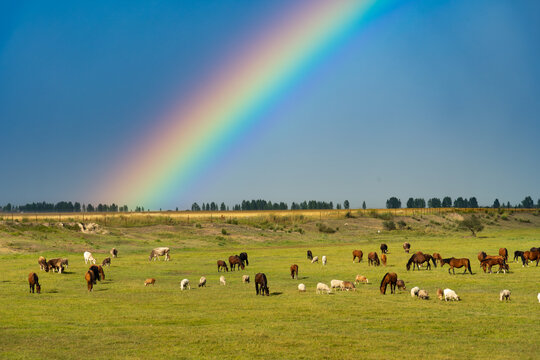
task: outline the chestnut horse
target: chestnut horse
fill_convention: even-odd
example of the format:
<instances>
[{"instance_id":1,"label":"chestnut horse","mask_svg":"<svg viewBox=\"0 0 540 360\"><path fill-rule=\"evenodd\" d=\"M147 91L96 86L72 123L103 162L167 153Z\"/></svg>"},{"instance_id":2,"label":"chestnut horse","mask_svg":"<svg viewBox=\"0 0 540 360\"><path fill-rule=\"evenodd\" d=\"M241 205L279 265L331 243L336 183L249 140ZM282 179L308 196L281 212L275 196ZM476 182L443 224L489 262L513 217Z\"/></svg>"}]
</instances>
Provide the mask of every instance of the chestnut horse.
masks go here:
<instances>
[{"instance_id":1,"label":"chestnut horse","mask_svg":"<svg viewBox=\"0 0 540 360\"><path fill-rule=\"evenodd\" d=\"M265 296L263 295L269 296L269 291L267 279L265 274L263 273L257 273L255 276L255 280L256 294L259 295L259 294Z\"/></svg>"},{"instance_id":2,"label":"chestnut horse","mask_svg":"<svg viewBox=\"0 0 540 360\"><path fill-rule=\"evenodd\" d=\"M508 262L508 250L505 248L500 248L499 251L499 256L502 256L506 262L507 260Z\"/></svg>"},{"instance_id":3,"label":"chestnut horse","mask_svg":"<svg viewBox=\"0 0 540 360\"><path fill-rule=\"evenodd\" d=\"M384 254L381 254L381 261L384 266L386 266L387 258L386 254L382 253Z\"/></svg>"},{"instance_id":4,"label":"chestnut horse","mask_svg":"<svg viewBox=\"0 0 540 360\"><path fill-rule=\"evenodd\" d=\"M467 258L461 258L457 259L453 257L451 258L441 259L441 269L445 263L450 265L448 272L449 274L451 269L453 273L455 276L455 270L453 269L458 268L465 267L465 270L463 274L465 274L468 270L471 275L472 275L472 273L470 265L470 260Z\"/></svg>"},{"instance_id":5,"label":"chestnut horse","mask_svg":"<svg viewBox=\"0 0 540 360\"><path fill-rule=\"evenodd\" d=\"M528 266L528 261L536 261L536 266L538 266L538 264L540 261L540 251L538 250L536 251L525 251L522 257L523 263L523 264Z\"/></svg>"},{"instance_id":6,"label":"chestnut horse","mask_svg":"<svg viewBox=\"0 0 540 360\"><path fill-rule=\"evenodd\" d=\"M231 268L231 271L233 271L237 268L235 267L238 266L238 270L242 269L243 271L245 267L243 262L239 256L237 255L233 255L229 257L229 264Z\"/></svg>"},{"instance_id":7,"label":"chestnut horse","mask_svg":"<svg viewBox=\"0 0 540 360\"><path fill-rule=\"evenodd\" d=\"M38 294L39 294L41 290L41 287L39 283L37 274L33 272L32 271L29 275L28 279L29 285L30 290L29 291L30 293L34 293L36 289Z\"/></svg>"},{"instance_id":8,"label":"chestnut horse","mask_svg":"<svg viewBox=\"0 0 540 360\"><path fill-rule=\"evenodd\" d=\"M442 266L442 255L441 257L440 253L433 253L433 255L432 256L434 260L438 260L440 265Z\"/></svg>"},{"instance_id":9,"label":"chestnut horse","mask_svg":"<svg viewBox=\"0 0 540 360\"><path fill-rule=\"evenodd\" d=\"M381 265L381 262L379 261L379 257L378 257L376 252L370 252L367 257L368 259L368 265L372 265L377 266Z\"/></svg>"},{"instance_id":10,"label":"chestnut horse","mask_svg":"<svg viewBox=\"0 0 540 360\"><path fill-rule=\"evenodd\" d=\"M290 271L292 279L294 279L296 274L296 279L298 279L298 266L297 264L293 264L292 266L291 264Z\"/></svg>"},{"instance_id":11,"label":"chestnut horse","mask_svg":"<svg viewBox=\"0 0 540 360\"><path fill-rule=\"evenodd\" d=\"M360 250L353 250L352 255L353 253L353 264L356 258L360 259L359 260L359 262L361 262L363 257L363 252Z\"/></svg>"},{"instance_id":12,"label":"chestnut horse","mask_svg":"<svg viewBox=\"0 0 540 360\"><path fill-rule=\"evenodd\" d=\"M391 289L391 293L395 293L395 289L397 284L398 279L397 278L397 274L392 272L393 273L386 273L383 277L380 286L380 290L381 294L385 294L386 292L387 285L390 284Z\"/></svg>"},{"instance_id":13,"label":"chestnut horse","mask_svg":"<svg viewBox=\"0 0 540 360\"><path fill-rule=\"evenodd\" d=\"M480 252L478 254L478 260L481 262L487 255L484 251Z\"/></svg>"},{"instance_id":14,"label":"chestnut horse","mask_svg":"<svg viewBox=\"0 0 540 360\"><path fill-rule=\"evenodd\" d=\"M434 266L435 267L436 267L436 263L432 256L428 254L424 254L420 252L419 252L412 255L407 263L406 267L409 272L411 264L413 264L413 272L415 267L415 265L419 271L419 265L425 263L423 262L427 262L427 269L430 270L431 268L430 261L432 261Z\"/></svg>"},{"instance_id":15,"label":"chestnut horse","mask_svg":"<svg viewBox=\"0 0 540 360\"><path fill-rule=\"evenodd\" d=\"M226 262L222 260L218 260L217 262L218 272L219 272L224 269L228 272L228 268Z\"/></svg>"},{"instance_id":16,"label":"chestnut horse","mask_svg":"<svg viewBox=\"0 0 540 360\"><path fill-rule=\"evenodd\" d=\"M483 268L484 272L486 272L486 267L489 271L489 273L492 273L492 266L495 265L499 265L499 268L497 272L498 273L502 270L504 274L508 270L509 272L509 267L502 256L498 256L498 257L487 258L482 261L481 264L482 269Z\"/></svg>"},{"instance_id":17,"label":"chestnut horse","mask_svg":"<svg viewBox=\"0 0 540 360\"><path fill-rule=\"evenodd\" d=\"M85 279L87 283L88 292L93 290L93 284L95 284L95 274L92 270L88 270L85 274Z\"/></svg>"}]
</instances>

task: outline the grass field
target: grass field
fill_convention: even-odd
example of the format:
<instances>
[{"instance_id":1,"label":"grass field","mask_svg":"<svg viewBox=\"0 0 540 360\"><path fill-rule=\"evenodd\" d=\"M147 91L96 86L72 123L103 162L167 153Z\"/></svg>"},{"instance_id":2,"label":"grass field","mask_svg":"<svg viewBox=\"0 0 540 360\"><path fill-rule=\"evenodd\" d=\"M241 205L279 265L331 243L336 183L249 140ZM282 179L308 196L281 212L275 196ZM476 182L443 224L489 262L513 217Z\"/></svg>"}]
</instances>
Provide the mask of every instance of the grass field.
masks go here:
<instances>
[{"instance_id":1,"label":"grass field","mask_svg":"<svg viewBox=\"0 0 540 360\"><path fill-rule=\"evenodd\" d=\"M379 218L330 219L324 223L339 230L332 234L319 233L316 220L298 219L283 223L260 219L235 223L219 222L128 227L114 226L99 234L82 234L74 230L28 223L1 223L0 231L0 356L4 358L119 358L270 359L317 358L340 359L380 359L428 357L432 359L475 358L506 359L539 359L536 340L540 334L540 305L535 295L540 291L540 267L524 267L511 261L509 274L483 274L475 257L480 250L495 255L501 246L512 252L540 245L540 217L535 214L512 214L503 219L487 215L482 218L487 228L476 237L455 229L455 218L449 215L403 218L412 230L385 231ZM412 251L439 252L445 257L470 257L474 275L448 275L448 268L407 272L405 266L408 256L401 247L404 240L412 243ZM92 293L87 292L83 275L87 267L81 253L88 248L100 262L114 245L120 254L105 271L107 279L96 285ZM416 286L426 289L433 297L427 301L411 298L409 291L383 295L379 294L379 282L387 271L396 272L409 288ZM368 276L370 284L359 286L358 291L315 295L316 282L330 283L331 279L354 280L356 273ZM219 286L216 261L242 251L248 251L250 264L244 271L224 273L228 285ZM378 251L382 241L389 245L388 267L368 267L366 254L362 263L352 263L352 250ZM38 255L47 257L69 257L70 265L65 274L39 272ZM271 297L256 297L254 284L241 284L241 274L253 276L263 271L268 277ZM157 246L170 246L171 261L148 262L149 250ZM461 302L445 303L435 298L437 287L454 289L461 297ZM27 275L32 271L38 273L43 290L41 295L28 293ZM307 248L316 255L328 257L328 265L312 264L305 258ZM510 303L499 303L499 291L506 288L513 292ZM299 264L299 280L290 279L289 265ZM191 280L192 290L180 291L179 282L183 277ZM148 276L158 279L154 287L144 287L143 282ZM199 276L207 276L207 288L197 288ZM307 293L297 293L298 283L306 283Z\"/></svg>"}]
</instances>

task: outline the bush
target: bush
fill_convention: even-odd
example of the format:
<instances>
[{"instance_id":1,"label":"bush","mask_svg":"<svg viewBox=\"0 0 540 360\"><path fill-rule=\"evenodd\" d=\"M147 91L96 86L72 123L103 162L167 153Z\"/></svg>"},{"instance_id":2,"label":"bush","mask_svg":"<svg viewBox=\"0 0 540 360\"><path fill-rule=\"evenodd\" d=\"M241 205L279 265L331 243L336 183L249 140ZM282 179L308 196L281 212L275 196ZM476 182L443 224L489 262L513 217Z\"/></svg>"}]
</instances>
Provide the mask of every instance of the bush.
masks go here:
<instances>
[{"instance_id":1,"label":"bush","mask_svg":"<svg viewBox=\"0 0 540 360\"><path fill-rule=\"evenodd\" d=\"M463 221L459 222L459 228L464 229L470 230L472 232L473 236L476 236L476 233L482 231L484 227L480 220L477 216L473 215L468 218L464 219Z\"/></svg>"},{"instance_id":2,"label":"bush","mask_svg":"<svg viewBox=\"0 0 540 360\"><path fill-rule=\"evenodd\" d=\"M355 216L350 212L352 211L348 211L345 215L345 218L355 218Z\"/></svg>"},{"instance_id":3,"label":"bush","mask_svg":"<svg viewBox=\"0 0 540 360\"><path fill-rule=\"evenodd\" d=\"M391 220L387 220L383 222L383 225L385 229L390 231L395 230L396 230L396 224Z\"/></svg>"},{"instance_id":4,"label":"bush","mask_svg":"<svg viewBox=\"0 0 540 360\"><path fill-rule=\"evenodd\" d=\"M317 225L319 232L328 233L335 233L336 231L337 230L330 227L325 224L317 224Z\"/></svg>"},{"instance_id":5,"label":"bush","mask_svg":"<svg viewBox=\"0 0 540 360\"><path fill-rule=\"evenodd\" d=\"M229 235L229 234L225 228L222 228L221 231L222 234L225 235Z\"/></svg>"},{"instance_id":6,"label":"bush","mask_svg":"<svg viewBox=\"0 0 540 360\"><path fill-rule=\"evenodd\" d=\"M200 229L201 227L202 229L202 225L200 223L196 223L195 226L195 227Z\"/></svg>"},{"instance_id":7,"label":"bush","mask_svg":"<svg viewBox=\"0 0 540 360\"><path fill-rule=\"evenodd\" d=\"M405 221L401 220L397 222L397 224L400 230L401 230L405 229L407 225Z\"/></svg>"},{"instance_id":8,"label":"bush","mask_svg":"<svg viewBox=\"0 0 540 360\"><path fill-rule=\"evenodd\" d=\"M229 218L226 222L229 224L239 225L238 224L238 219L234 218L230 219Z\"/></svg>"}]
</instances>

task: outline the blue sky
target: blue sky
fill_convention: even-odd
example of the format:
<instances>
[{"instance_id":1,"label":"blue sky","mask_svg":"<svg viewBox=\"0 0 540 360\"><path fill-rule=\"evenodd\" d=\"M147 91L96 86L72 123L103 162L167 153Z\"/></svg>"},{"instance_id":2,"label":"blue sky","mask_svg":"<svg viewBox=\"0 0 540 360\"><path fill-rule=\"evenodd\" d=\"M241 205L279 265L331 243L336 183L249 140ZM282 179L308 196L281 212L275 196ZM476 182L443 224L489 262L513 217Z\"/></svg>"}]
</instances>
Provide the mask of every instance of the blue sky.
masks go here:
<instances>
[{"instance_id":1,"label":"blue sky","mask_svg":"<svg viewBox=\"0 0 540 360\"><path fill-rule=\"evenodd\" d=\"M409 197L476 196L481 204L491 204L495 198L516 203L528 195L540 199L539 181L540 87L540 1L465 0L427 1L389 1L389 10L358 31L311 69L258 121L259 127L232 147L212 168L207 170L186 198L162 204L162 208L188 208L193 201L237 203L244 199L260 198L289 202L313 199L339 202L348 199L355 208L365 201L369 207L383 207L387 198L394 195L405 201ZM225 1L25 2L13 1L0 4L0 133L2 170L0 192L0 204L69 200L94 203L89 191L121 154L136 146L136 140L213 71L247 43L251 35L289 11L288 1ZM121 204L121 199L107 199Z\"/></svg>"}]
</instances>

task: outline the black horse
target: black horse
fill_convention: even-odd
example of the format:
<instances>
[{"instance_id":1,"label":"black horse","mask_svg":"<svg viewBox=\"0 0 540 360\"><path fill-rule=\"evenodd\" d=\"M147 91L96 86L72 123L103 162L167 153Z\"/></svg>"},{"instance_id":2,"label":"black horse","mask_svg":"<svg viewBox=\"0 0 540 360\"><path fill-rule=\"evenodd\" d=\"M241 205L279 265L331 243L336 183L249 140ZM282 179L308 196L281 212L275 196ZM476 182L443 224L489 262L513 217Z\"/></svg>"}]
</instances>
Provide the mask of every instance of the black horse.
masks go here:
<instances>
[{"instance_id":1,"label":"black horse","mask_svg":"<svg viewBox=\"0 0 540 360\"><path fill-rule=\"evenodd\" d=\"M311 259L312 261L313 257L311 250L307 250L307 257L310 261Z\"/></svg>"},{"instance_id":2,"label":"black horse","mask_svg":"<svg viewBox=\"0 0 540 360\"><path fill-rule=\"evenodd\" d=\"M248 254L246 252L243 252L239 254L239 256L243 263L244 261L246 266L249 265L248 256Z\"/></svg>"},{"instance_id":3,"label":"black horse","mask_svg":"<svg viewBox=\"0 0 540 360\"><path fill-rule=\"evenodd\" d=\"M388 253L388 249L387 244L382 243L380 246L381 253L385 254Z\"/></svg>"},{"instance_id":4,"label":"black horse","mask_svg":"<svg viewBox=\"0 0 540 360\"><path fill-rule=\"evenodd\" d=\"M257 273L255 276L255 280L256 294L259 295L259 294L265 296L263 295L269 296L269 290L266 275L263 273Z\"/></svg>"},{"instance_id":5,"label":"black horse","mask_svg":"<svg viewBox=\"0 0 540 360\"><path fill-rule=\"evenodd\" d=\"M515 263L518 259L522 259L523 261L523 256L524 252L522 251L515 251L514 254L514 261Z\"/></svg>"}]
</instances>

